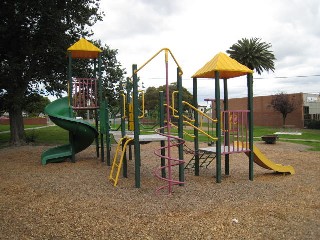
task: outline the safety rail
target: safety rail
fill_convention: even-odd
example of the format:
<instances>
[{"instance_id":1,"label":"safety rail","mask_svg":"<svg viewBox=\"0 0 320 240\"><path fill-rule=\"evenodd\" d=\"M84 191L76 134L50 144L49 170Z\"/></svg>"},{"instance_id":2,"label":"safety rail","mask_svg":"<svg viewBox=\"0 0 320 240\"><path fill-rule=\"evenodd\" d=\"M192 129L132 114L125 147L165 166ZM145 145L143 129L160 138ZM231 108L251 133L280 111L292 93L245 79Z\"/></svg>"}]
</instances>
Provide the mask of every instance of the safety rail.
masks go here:
<instances>
[{"instance_id":1,"label":"safety rail","mask_svg":"<svg viewBox=\"0 0 320 240\"><path fill-rule=\"evenodd\" d=\"M195 129L196 129L203 134L214 141L216 141L219 139L216 137L214 137L210 135L201 129L197 127L191 123L187 121L183 121L183 123L185 123Z\"/></svg>"},{"instance_id":2,"label":"safety rail","mask_svg":"<svg viewBox=\"0 0 320 240\"><path fill-rule=\"evenodd\" d=\"M141 93L142 99L142 111L141 109L142 114L138 116L139 119L144 118L145 114L145 102L144 91L142 90L137 91L140 93ZM122 105L124 112L123 118L124 118L128 117L126 115L126 103L127 105L126 98L126 94L122 93L121 96L123 99L123 107ZM132 109L133 107L133 103L129 103L132 104Z\"/></svg>"},{"instance_id":3,"label":"safety rail","mask_svg":"<svg viewBox=\"0 0 320 240\"><path fill-rule=\"evenodd\" d=\"M98 93L97 94L98 86L98 80L95 78L74 78L73 80L72 97L72 105L73 109L78 109L76 110L85 109L95 109L99 108Z\"/></svg>"},{"instance_id":4,"label":"safety rail","mask_svg":"<svg viewBox=\"0 0 320 240\"><path fill-rule=\"evenodd\" d=\"M193 134L191 134L183 130L184 135L186 135L192 138L195 138L195 135ZM176 128L177 130L178 128L178 126L171 122L170 121L170 125Z\"/></svg>"},{"instance_id":5,"label":"safety rail","mask_svg":"<svg viewBox=\"0 0 320 240\"><path fill-rule=\"evenodd\" d=\"M219 139L216 137L214 137L206 132L200 128L191 123L195 121L185 116L182 116L186 119L190 120L192 121L188 121L184 120L183 123L188 125L195 129L196 129L203 134L214 141L216 141ZM183 102L181 103L186 105L196 112L209 120L214 123L217 123L217 119L214 119L209 116L198 109L191 104L185 101L181 101ZM179 118L179 116L174 114L177 112L179 112L175 109L174 102L174 98L176 93L178 93L178 91L174 91L172 94L172 106L169 106L173 113L173 115L175 118Z\"/></svg>"},{"instance_id":6,"label":"safety rail","mask_svg":"<svg viewBox=\"0 0 320 240\"><path fill-rule=\"evenodd\" d=\"M203 116L204 117L205 117L209 120L215 123L219 122L217 121L219 120L215 119L212 118L208 115L198 109L191 104L185 101L182 101L182 104L184 104L188 106L199 114Z\"/></svg>"},{"instance_id":7,"label":"safety rail","mask_svg":"<svg viewBox=\"0 0 320 240\"><path fill-rule=\"evenodd\" d=\"M243 152L249 152L251 149L247 148L249 141L249 133L248 116L249 110L229 110L227 111L222 111L222 122L223 144L222 154L238 153ZM244 143L240 145L235 143L238 142Z\"/></svg>"},{"instance_id":8,"label":"safety rail","mask_svg":"<svg viewBox=\"0 0 320 240\"><path fill-rule=\"evenodd\" d=\"M204 117L205 117L209 120L215 123L217 122L217 119L214 119L212 118L208 115L198 109L191 104L185 101L181 101L183 102L181 103L186 105L196 112ZM172 109L173 109L173 115L175 118L179 118L179 116L174 114L178 112L175 108L174 101L175 94L179 92L178 91L174 91L172 94L172 106L169 107ZM186 116L183 117L187 118ZM193 119L192 121L194 121Z\"/></svg>"},{"instance_id":9,"label":"safety rail","mask_svg":"<svg viewBox=\"0 0 320 240\"><path fill-rule=\"evenodd\" d=\"M172 114L173 112L172 116L175 118L179 118L179 116L174 114L178 112L179 111L175 109L171 106L169 106L169 109L172 110ZM194 122L195 120L188 117L184 115L183 114L183 118L189 121L190 122ZM165 104L164 104L165 106L167 105Z\"/></svg>"}]
</instances>

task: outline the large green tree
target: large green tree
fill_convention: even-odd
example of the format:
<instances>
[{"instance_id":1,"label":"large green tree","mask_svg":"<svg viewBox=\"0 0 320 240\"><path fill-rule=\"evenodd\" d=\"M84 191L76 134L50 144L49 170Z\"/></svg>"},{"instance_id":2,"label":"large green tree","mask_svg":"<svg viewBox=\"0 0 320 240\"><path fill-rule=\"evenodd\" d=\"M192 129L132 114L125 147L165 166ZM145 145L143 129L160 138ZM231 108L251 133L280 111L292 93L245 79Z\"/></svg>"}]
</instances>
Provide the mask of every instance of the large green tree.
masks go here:
<instances>
[{"instance_id":1,"label":"large green tree","mask_svg":"<svg viewBox=\"0 0 320 240\"><path fill-rule=\"evenodd\" d=\"M231 46L229 50L226 51L230 56L232 58L251 69L256 71L260 75L264 70L269 71L269 70L273 71L275 70L274 63L276 59L271 49L272 45L270 43L262 42L260 38L253 38L249 39L243 38Z\"/></svg>"},{"instance_id":2,"label":"large green tree","mask_svg":"<svg viewBox=\"0 0 320 240\"><path fill-rule=\"evenodd\" d=\"M22 115L22 107L25 102L25 97L33 92L60 95L67 85L66 69L67 65L66 50L68 47L81 37L89 37L92 33L90 27L103 18L103 14L99 9L100 0L74 0L70 1L62 0L17 0L13 1L5 0L0 2L0 97L1 105L8 108L10 119L11 143L15 145L19 145L24 142L24 129Z\"/></svg>"},{"instance_id":3,"label":"large green tree","mask_svg":"<svg viewBox=\"0 0 320 240\"><path fill-rule=\"evenodd\" d=\"M164 85L157 88L153 87L151 87L147 88L145 95L145 109L148 110L156 110L159 106L159 92L162 91L164 92L164 98L166 95L166 85ZM182 99L187 102L192 103L193 97L192 95L186 88L182 87ZM177 90L177 84L174 82L169 85L169 89L170 103L171 105L172 97L172 93ZM177 108L177 102L176 104L177 99L175 99L175 108ZM188 110L188 106L184 106L185 110Z\"/></svg>"},{"instance_id":4,"label":"large green tree","mask_svg":"<svg viewBox=\"0 0 320 240\"><path fill-rule=\"evenodd\" d=\"M41 95L36 93L32 93L27 96L25 96L25 103L23 107L22 107L24 111L28 114L28 118L29 117L39 116L40 113L44 113L44 109L46 105L48 105L50 102L51 101L47 98L49 97L44 97Z\"/></svg>"}]
</instances>

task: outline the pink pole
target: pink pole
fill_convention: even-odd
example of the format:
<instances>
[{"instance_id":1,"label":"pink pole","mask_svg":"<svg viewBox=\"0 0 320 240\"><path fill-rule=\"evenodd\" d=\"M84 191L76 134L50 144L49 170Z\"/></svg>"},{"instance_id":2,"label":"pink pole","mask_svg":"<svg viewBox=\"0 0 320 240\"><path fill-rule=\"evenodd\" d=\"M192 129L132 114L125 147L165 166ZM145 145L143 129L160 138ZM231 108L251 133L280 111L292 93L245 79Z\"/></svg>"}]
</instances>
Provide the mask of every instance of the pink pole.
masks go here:
<instances>
[{"instance_id":1,"label":"pink pole","mask_svg":"<svg viewBox=\"0 0 320 240\"><path fill-rule=\"evenodd\" d=\"M167 148L168 154L168 180L169 178L168 185L168 189L170 195L172 192L172 174L171 151L170 147L171 141L171 134L170 115L170 108L169 110L170 102L169 84L168 73L168 53L169 52L165 51L165 59L166 77L166 102L167 126L167 136L168 150ZM171 100L174 101L174 99Z\"/></svg>"}]
</instances>

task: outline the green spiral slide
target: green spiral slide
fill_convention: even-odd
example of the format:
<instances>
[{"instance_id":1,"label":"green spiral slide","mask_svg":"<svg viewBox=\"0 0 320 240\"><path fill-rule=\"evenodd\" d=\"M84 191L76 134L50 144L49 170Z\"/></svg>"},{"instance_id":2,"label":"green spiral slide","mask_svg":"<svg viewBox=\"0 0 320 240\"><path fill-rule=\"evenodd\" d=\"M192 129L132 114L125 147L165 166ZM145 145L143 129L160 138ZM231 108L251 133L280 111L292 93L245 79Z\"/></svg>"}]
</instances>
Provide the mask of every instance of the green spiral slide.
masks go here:
<instances>
[{"instance_id":1,"label":"green spiral slide","mask_svg":"<svg viewBox=\"0 0 320 240\"><path fill-rule=\"evenodd\" d=\"M41 161L43 165L48 164L46 163L61 162L68 158L72 158L72 152L75 154L85 149L91 145L98 133L97 133L96 129L87 122L69 117L70 107L68 101L68 97L64 97L56 100L48 105L47 105L45 109L45 113L49 116L52 122L71 133L73 141L68 144L52 148L42 153L41 157Z\"/></svg>"}]
</instances>

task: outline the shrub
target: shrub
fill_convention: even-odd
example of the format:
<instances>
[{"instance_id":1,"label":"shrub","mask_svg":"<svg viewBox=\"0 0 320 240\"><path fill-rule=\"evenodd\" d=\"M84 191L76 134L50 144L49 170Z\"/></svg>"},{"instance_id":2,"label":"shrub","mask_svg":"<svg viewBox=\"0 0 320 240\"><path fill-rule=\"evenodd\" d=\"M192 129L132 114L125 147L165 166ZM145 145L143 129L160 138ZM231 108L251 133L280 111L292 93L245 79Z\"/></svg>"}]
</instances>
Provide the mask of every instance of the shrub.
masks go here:
<instances>
[{"instance_id":1,"label":"shrub","mask_svg":"<svg viewBox=\"0 0 320 240\"><path fill-rule=\"evenodd\" d=\"M320 121L318 120L312 120L308 123L307 124L307 128L310 129L320 129Z\"/></svg>"},{"instance_id":2,"label":"shrub","mask_svg":"<svg viewBox=\"0 0 320 240\"><path fill-rule=\"evenodd\" d=\"M38 134L36 134L34 128L31 132L27 133L26 134L26 143L35 143L37 138L38 138Z\"/></svg>"}]
</instances>

